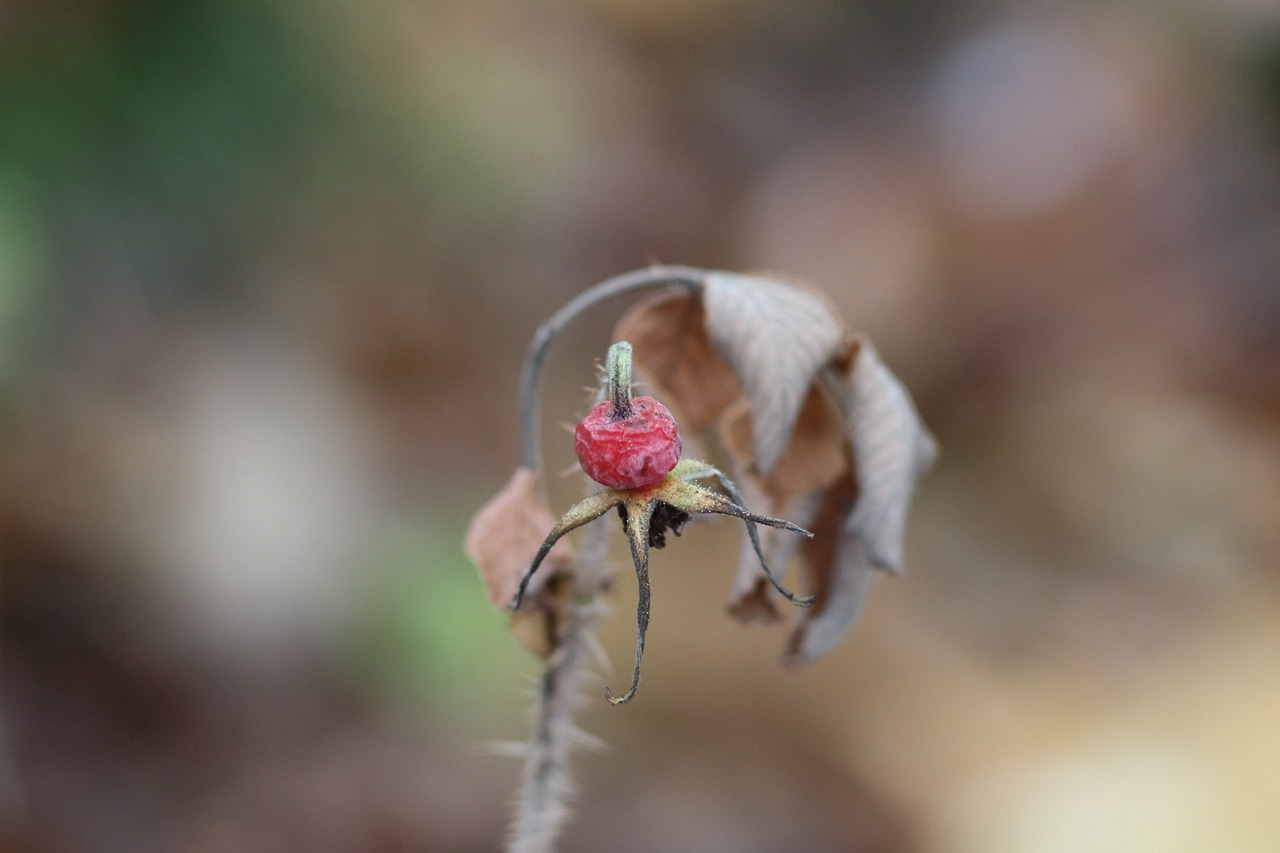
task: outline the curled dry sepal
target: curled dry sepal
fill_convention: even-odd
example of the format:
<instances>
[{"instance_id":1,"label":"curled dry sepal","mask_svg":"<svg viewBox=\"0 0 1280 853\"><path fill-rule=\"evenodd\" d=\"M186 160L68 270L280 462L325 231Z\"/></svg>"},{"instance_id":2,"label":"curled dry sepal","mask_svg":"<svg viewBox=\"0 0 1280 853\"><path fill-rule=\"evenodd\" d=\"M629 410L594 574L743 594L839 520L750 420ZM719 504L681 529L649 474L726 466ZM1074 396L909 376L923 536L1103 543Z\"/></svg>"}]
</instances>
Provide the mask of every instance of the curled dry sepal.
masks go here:
<instances>
[{"instance_id":1,"label":"curled dry sepal","mask_svg":"<svg viewBox=\"0 0 1280 853\"><path fill-rule=\"evenodd\" d=\"M901 569L906 513L916 482L935 456L935 446L903 385L886 369L868 340L847 330L829 301L814 292L768 277L667 267L677 287L632 309L619 324L615 337L632 343L636 365L657 396L675 408L686 436L717 428L751 499L768 500L770 516L750 512L728 478L705 463L685 459L653 483L601 492L576 505L557 524L540 496L536 478L536 441L526 441L526 464L473 521L466 543L496 607L523 599L513 618L522 643L546 657L556 650L575 562L562 535L620 506L641 585L636 666L628 699L636 687L648 613L647 548L660 545L664 531L678 532L682 512L723 512L746 522L746 539L729 610L741 619L777 619L780 595L811 606L803 610L786 648L788 663L808 662L829 651L852 626L876 571ZM525 375L536 377L546 346L562 324L598 300L665 282L664 268L622 276L585 293L545 324L536 336ZM791 595L767 567L783 568L797 556L805 570L808 598ZM693 482L712 478L729 498ZM782 534L803 528L814 531L811 540ZM537 433L525 421L526 438Z\"/></svg>"}]
</instances>

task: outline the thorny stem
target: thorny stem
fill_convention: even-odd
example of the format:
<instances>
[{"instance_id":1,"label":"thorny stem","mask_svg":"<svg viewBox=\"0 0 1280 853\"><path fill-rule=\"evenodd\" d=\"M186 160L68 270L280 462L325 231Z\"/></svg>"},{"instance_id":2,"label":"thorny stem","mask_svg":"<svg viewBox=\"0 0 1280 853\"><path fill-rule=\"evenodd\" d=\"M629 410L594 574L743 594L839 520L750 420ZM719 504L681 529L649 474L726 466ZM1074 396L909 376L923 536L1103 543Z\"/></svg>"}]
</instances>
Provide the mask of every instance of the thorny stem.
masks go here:
<instances>
[{"instance_id":1,"label":"thorny stem","mask_svg":"<svg viewBox=\"0 0 1280 853\"><path fill-rule=\"evenodd\" d=\"M587 530L583 539L574 580L573 597L561 642L547 663L537 687L533 733L526 748L522 782L507 847L508 853L549 853L569 815L567 802L573 792L567 764L572 748L590 740L574 726L574 717L583 696L583 686L594 651L594 628L606 609L597 595L609 581L604 561L608 527L598 526Z\"/></svg>"},{"instance_id":2,"label":"thorny stem","mask_svg":"<svg viewBox=\"0 0 1280 853\"><path fill-rule=\"evenodd\" d=\"M526 753L522 784L508 847L509 853L550 853L568 815L566 802L571 786L568 771L568 754L581 736L573 723L594 646L594 629L604 607L598 596L609 580L605 564L605 527L589 530L574 569L574 599L557 650L548 661L539 685L534 731ZM519 399L523 465L534 471L541 471L541 454L538 418L538 393L542 370L551 345L562 329L585 311L615 297L674 284L694 292L701 289L706 275L701 269L679 266L657 266L612 277L579 294L539 327L528 348L520 382Z\"/></svg>"},{"instance_id":3,"label":"thorny stem","mask_svg":"<svg viewBox=\"0 0 1280 853\"><path fill-rule=\"evenodd\" d=\"M655 266L650 268L625 273L606 280L584 291L565 305L537 329L528 348L520 382L520 420L523 465L533 471L541 471L540 431L538 424L538 389L543 366L551 344L563 328L585 311L615 297L674 284L694 292L702 289L707 273L697 268L681 266Z\"/></svg>"}]
</instances>

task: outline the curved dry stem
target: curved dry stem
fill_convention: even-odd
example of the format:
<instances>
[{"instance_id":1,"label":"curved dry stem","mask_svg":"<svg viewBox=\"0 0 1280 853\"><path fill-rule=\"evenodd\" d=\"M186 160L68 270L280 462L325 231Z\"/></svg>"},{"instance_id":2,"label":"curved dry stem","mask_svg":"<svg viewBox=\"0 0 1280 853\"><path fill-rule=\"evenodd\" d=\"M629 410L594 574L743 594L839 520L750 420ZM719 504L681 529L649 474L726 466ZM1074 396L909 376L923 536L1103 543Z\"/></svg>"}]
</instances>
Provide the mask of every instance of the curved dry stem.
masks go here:
<instances>
[{"instance_id":1,"label":"curved dry stem","mask_svg":"<svg viewBox=\"0 0 1280 853\"><path fill-rule=\"evenodd\" d=\"M621 501L614 492L606 490L595 494L579 502L569 509L548 535L540 547L529 568L522 577L518 590L510 606L513 611L520 607L529 584L534 574L557 541L568 533L598 518Z\"/></svg>"},{"instance_id":2,"label":"curved dry stem","mask_svg":"<svg viewBox=\"0 0 1280 853\"><path fill-rule=\"evenodd\" d=\"M630 688L623 696L615 698L609 688L605 687L605 697L613 705L626 703L633 698L639 686L646 634L650 615L650 584L648 572L649 548L649 529L656 502L649 500L641 508L629 504L626 519L626 530L638 582L637 627L636 655Z\"/></svg>"},{"instance_id":3,"label":"curved dry stem","mask_svg":"<svg viewBox=\"0 0 1280 853\"><path fill-rule=\"evenodd\" d=\"M541 452L537 419L538 387L543 366L551 344L563 328L585 311L612 298L659 287L677 285L696 292L702 287L707 272L696 268L680 266L657 266L623 274L606 280L584 291L565 305L537 329L528 349L520 381L520 421L523 463L532 470L541 470Z\"/></svg>"}]
</instances>

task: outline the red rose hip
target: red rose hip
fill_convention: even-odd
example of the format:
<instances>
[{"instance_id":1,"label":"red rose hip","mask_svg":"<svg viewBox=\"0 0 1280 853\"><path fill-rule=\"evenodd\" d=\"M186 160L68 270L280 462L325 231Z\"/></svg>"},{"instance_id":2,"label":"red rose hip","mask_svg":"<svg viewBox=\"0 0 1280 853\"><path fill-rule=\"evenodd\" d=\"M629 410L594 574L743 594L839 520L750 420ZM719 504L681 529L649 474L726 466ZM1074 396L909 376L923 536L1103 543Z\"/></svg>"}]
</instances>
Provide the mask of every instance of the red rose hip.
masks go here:
<instances>
[{"instance_id":1,"label":"red rose hip","mask_svg":"<svg viewBox=\"0 0 1280 853\"><path fill-rule=\"evenodd\" d=\"M657 483L674 468L680 457L681 445L677 423L667 408L652 397L642 396L630 400L621 414L612 399L597 404L575 430L575 451L584 471L596 482L613 489L635 489Z\"/></svg>"}]
</instances>

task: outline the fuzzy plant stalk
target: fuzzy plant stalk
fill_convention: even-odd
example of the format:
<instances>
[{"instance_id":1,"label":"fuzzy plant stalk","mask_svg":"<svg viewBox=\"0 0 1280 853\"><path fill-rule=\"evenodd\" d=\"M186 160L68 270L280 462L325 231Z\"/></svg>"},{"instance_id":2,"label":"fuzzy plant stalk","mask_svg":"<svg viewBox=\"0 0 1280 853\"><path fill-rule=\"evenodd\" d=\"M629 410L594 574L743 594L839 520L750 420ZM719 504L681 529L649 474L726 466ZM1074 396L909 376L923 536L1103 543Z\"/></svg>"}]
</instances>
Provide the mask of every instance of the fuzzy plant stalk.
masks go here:
<instances>
[{"instance_id":1,"label":"fuzzy plant stalk","mask_svg":"<svg viewBox=\"0 0 1280 853\"><path fill-rule=\"evenodd\" d=\"M537 685L531 738L525 748L521 785L508 838L509 853L550 853L570 814L568 803L574 792L568 759L576 747L592 742L574 723L592 676L592 665L596 658L598 622L608 609L601 596L609 586L611 574L606 563L607 529L601 526L587 531L570 574L572 587L555 651L547 659ZM521 374L519 414L523 467L535 472L543 470L539 420L539 395L542 372L553 341L568 324L590 309L609 300L658 287L681 286L694 290L701 285L701 270L673 267L631 272L602 282L570 301L537 329L529 346Z\"/></svg>"},{"instance_id":2,"label":"fuzzy plant stalk","mask_svg":"<svg viewBox=\"0 0 1280 853\"><path fill-rule=\"evenodd\" d=\"M528 744L522 748L524 762L520 789L508 837L509 853L550 853L570 815L569 802L575 793L569 766L570 755L576 747L594 745L594 740L576 725L575 720L592 676L591 666L597 655L595 640L596 626L608 609L600 596L610 580L605 561L607 530L600 526L586 532L577 559L571 606L564 622L561 644L547 660L536 687L533 730Z\"/></svg>"}]
</instances>

